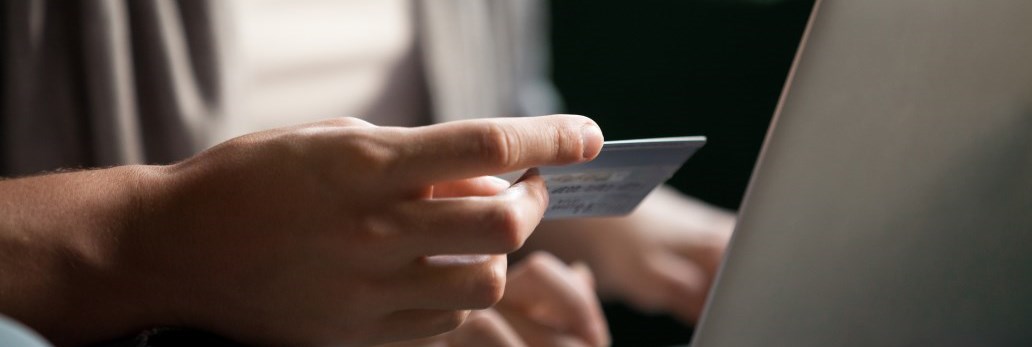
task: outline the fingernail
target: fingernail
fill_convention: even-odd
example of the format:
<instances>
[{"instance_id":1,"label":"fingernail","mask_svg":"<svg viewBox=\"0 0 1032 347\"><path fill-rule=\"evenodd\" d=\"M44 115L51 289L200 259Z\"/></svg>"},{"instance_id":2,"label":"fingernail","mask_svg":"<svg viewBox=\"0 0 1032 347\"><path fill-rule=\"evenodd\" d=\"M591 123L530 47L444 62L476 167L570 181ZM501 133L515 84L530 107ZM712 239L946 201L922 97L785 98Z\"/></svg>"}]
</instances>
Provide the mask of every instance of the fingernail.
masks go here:
<instances>
[{"instance_id":1,"label":"fingernail","mask_svg":"<svg viewBox=\"0 0 1032 347\"><path fill-rule=\"evenodd\" d=\"M594 122L583 125L581 129L582 142L583 146L583 157L586 159L592 159L597 156L603 144L603 136L599 127Z\"/></svg>"}]
</instances>

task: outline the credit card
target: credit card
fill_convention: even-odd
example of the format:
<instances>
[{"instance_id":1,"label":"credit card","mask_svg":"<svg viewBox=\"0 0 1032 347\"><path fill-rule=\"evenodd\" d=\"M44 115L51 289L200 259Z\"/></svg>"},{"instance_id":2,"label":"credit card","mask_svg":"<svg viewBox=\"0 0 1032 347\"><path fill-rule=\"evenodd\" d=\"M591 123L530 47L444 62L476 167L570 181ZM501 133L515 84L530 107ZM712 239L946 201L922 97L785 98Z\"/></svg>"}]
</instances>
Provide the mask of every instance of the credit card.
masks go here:
<instances>
[{"instance_id":1,"label":"credit card","mask_svg":"<svg viewBox=\"0 0 1032 347\"><path fill-rule=\"evenodd\" d=\"M597 157L589 162L573 165L540 167L539 172L545 181L549 192L550 202L543 219L577 218L584 217L619 216L631 213L650 192L670 178L707 140L702 136L692 136L612 141L606 141ZM522 171L501 176L511 182L522 175Z\"/></svg>"}]
</instances>

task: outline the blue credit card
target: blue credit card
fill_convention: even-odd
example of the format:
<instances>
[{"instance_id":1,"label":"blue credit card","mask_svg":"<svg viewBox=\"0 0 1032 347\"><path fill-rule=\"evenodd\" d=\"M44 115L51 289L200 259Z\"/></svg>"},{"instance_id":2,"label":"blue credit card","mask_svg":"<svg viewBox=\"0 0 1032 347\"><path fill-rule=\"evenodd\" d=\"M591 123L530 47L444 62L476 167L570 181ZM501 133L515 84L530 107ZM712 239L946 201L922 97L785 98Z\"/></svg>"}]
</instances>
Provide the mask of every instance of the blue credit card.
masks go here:
<instances>
[{"instance_id":1,"label":"blue credit card","mask_svg":"<svg viewBox=\"0 0 1032 347\"><path fill-rule=\"evenodd\" d=\"M539 167L540 174L544 179L549 190L550 202L543 218L548 219L613 216L630 214L650 192L670 178L707 140L702 136L609 141L605 142L598 156L593 161L572 165ZM521 173L511 173L501 177L510 181L519 177Z\"/></svg>"}]
</instances>

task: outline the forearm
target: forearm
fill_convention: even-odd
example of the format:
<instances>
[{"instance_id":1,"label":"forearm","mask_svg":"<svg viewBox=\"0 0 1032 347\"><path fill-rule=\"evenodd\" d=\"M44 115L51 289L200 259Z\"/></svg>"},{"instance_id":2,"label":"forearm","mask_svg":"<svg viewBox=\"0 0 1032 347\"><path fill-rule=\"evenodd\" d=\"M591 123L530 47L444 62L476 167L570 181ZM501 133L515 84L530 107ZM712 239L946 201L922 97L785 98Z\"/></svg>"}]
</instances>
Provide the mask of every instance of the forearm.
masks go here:
<instances>
[{"instance_id":1,"label":"forearm","mask_svg":"<svg viewBox=\"0 0 1032 347\"><path fill-rule=\"evenodd\" d=\"M57 344L73 344L120 336L136 328L130 322L146 322L141 291L135 290L127 268L118 262L119 237L136 226L150 190L159 187L160 167L146 166L126 166L107 169L71 172L0 181L0 311L36 329Z\"/></svg>"}]
</instances>

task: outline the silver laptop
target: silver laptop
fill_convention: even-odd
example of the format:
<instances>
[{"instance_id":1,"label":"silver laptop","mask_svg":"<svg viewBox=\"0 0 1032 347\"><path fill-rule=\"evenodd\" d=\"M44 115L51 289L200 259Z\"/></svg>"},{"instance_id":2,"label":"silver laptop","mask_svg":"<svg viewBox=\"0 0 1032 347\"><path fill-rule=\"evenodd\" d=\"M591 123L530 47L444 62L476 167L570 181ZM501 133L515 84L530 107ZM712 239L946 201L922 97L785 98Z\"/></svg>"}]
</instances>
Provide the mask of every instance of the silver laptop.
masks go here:
<instances>
[{"instance_id":1,"label":"silver laptop","mask_svg":"<svg viewBox=\"0 0 1032 347\"><path fill-rule=\"evenodd\" d=\"M1032 0L818 0L747 194L737 230L692 345L696 347L738 346L1032 346Z\"/></svg>"}]
</instances>

